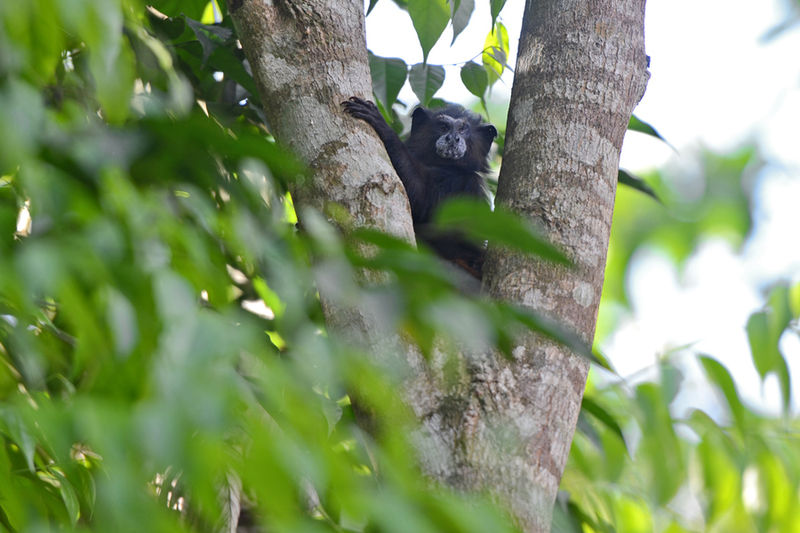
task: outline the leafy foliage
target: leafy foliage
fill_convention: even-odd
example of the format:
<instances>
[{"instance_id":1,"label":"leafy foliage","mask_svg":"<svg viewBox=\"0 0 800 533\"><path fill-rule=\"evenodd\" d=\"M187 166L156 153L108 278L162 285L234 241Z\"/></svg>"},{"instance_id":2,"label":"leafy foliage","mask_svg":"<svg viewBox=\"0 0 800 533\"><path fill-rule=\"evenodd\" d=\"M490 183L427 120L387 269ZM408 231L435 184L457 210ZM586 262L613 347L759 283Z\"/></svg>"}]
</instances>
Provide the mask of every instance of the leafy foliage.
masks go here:
<instances>
[{"instance_id":1,"label":"leafy foliage","mask_svg":"<svg viewBox=\"0 0 800 533\"><path fill-rule=\"evenodd\" d=\"M660 206L651 202L642 202L639 194L632 196L630 187L618 190L604 289L604 299L626 305L627 298L624 286L626 267L637 250L649 246L662 250L678 264L682 264L704 239L714 236L722 237L738 247L743 243L752 226L750 191L752 184L750 177L764 165L755 148L743 148L727 156L704 152L698 156L698 170L691 175L676 176L666 171L658 171L642 176L644 183L654 192L664 205Z\"/></svg>"},{"instance_id":2,"label":"leafy foliage","mask_svg":"<svg viewBox=\"0 0 800 533\"><path fill-rule=\"evenodd\" d=\"M765 385L770 374L776 374L784 402L783 417L746 403L724 363L727 354L697 353L688 346L663 355L646 380L639 376L633 383L600 371L592 372L558 503L554 531L792 531L800 525L796 494L800 483L800 452L797 443L798 424L787 403L793 394L786 361L779 339L798 334L797 284L778 283L765 294L764 307L750 316L746 328L755 369ZM663 170L647 177L664 205L646 204L627 190L618 192L600 321L606 321L612 307L626 304L623 280L638 248L655 247L667 253L679 266L708 238L725 238L735 245L743 243L751 228L751 178L763 164L755 149L747 148L726 156L707 153L699 154L699 171L691 176L692 183L681 182L683 176ZM702 388L716 391L716 402L699 407L686 397L698 388L698 380Z\"/></svg>"},{"instance_id":3,"label":"leafy foliage","mask_svg":"<svg viewBox=\"0 0 800 533\"><path fill-rule=\"evenodd\" d=\"M227 18L213 24L213 5L202 0L163 0L150 10L137 0L90 2L36 0L22 3L0 2L0 285L0 531L211 531L232 502L219 493L242 486L241 498L260 525L276 531L513 531L504 512L483 498L452 494L419 475L411 450L415 419L398 400L398 375L370 364L366 355L326 330L316 288L325 286L341 306L367 302L384 315L388 335L397 333L414 340L427 355L468 343L508 354L519 331L536 331L591 356L567 331L509 304L482 301L459 293L451 272L431 256L383 234L363 229L342 237L319 213L301 210L301 232L289 190L301 186L307 170L270 140L247 64ZM697 360L726 410L720 419L699 410L673 412L684 370L665 357L655 381L633 384L595 374L589 386L554 523L556 531L794 531L800 529L797 500L800 477L796 421L758 414L742 400L729 373L716 358L700 354ZM726 156L706 155L703 194L687 198L659 173L645 178L669 209L620 193L605 297L625 301L622 278L634 250L645 245L664 246L680 261L708 234L721 233L739 244L750 229L749 199L740 178L760 163L754 150ZM761 379L777 374L786 401L792 392L779 339L797 330L800 286L778 285L746 325L754 363ZM563 262L564 257L513 216L454 203L441 212L439 223L462 228L474 236ZM389 113L406 78L431 103L444 77L440 65L414 65L372 55L373 87L384 112ZM480 99L491 84L489 70L505 67L494 47L488 64L465 63L462 81ZM461 0L447 8L455 29L466 25L475 3ZM389 281L381 287L361 288L356 273L365 269L383 272ZM370 434L355 421L367 410L378 423ZM491 2L494 20L504 2Z\"/></svg>"},{"instance_id":4,"label":"leafy foliage","mask_svg":"<svg viewBox=\"0 0 800 533\"><path fill-rule=\"evenodd\" d=\"M441 262L389 237L364 230L343 237L318 213L302 210L303 230L299 232L289 189L302 186L306 169L274 144L264 126L253 81L229 22L211 23L207 4L170 1L151 9L135 1L79 4L54 1L55 9L0 9L4 58L0 73L0 107L4 118L0 157L0 529L25 532L37 528L136 531L203 531L215 529L231 502L220 497L221 490L246 503L258 524L273 530L391 531L401 524L416 531L513 531L503 511L483 500L434 488L417 470L410 441L415 421L399 401L398 376L372 365L365 354L327 331L316 290L323 286L341 306L368 301L384 313L387 332L416 340L425 353L444 353L466 341L509 352L518 332L529 329L580 347L571 335L523 310L462 295ZM383 68L382 98L392 102L405 78L406 65L373 57L373 72ZM412 79L422 69L422 89L429 99L441 83L440 66L412 66ZM390 281L381 287L360 287L357 272L365 268L385 273ZM378 422L370 434L359 428L351 397ZM37 43L15 29L45 27Z\"/></svg>"}]
</instances>

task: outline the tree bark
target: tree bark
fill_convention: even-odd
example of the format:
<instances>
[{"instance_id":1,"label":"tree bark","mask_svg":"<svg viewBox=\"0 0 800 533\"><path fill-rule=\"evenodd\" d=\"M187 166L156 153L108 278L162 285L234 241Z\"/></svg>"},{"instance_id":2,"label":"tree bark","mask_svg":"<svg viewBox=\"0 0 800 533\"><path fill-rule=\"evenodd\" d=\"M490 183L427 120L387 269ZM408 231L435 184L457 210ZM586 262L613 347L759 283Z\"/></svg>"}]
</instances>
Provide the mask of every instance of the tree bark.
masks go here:
<instances>
[{"instance_id":1,"label":"tree bark","mask_svg":"<svg viewBox=\"0 0 800 533\"><path fill-rule=\"evenodd\" d=\"M525 10L507 126L505 152L495 201L532 221L575 262L574 268L565 268L490 247L483 287L492 297L515 301L574 329L588 344L592 343L602 288L616 188L620 149L632 111L643 95L648 77L643 31L645 0L528 0ZM506 459L518 465L509 474L516 482L503 481L502 475L488 480L489 487L497 484L528 531L548 531L551 507L565 466L580 407L589 363L560 346L530 336L514 350L515 360L510 366L489 359L484 363L491 378L477 384L476 396L493 397L486 419L509 419L517 426L516 445ZM500 376L509 376L502 382L501 395L492 390ZM532 486L530 502L519 487Z\"/></svg>"},{"instance_id":2,"label":"tree bark","mask_svg":"<svg viewBox=\"0 0 800 533\"><path fill-rule=\"evenodd\" d=\"M643 36L644 0L527 0L497 200L538 224L577 264L573 269L560 268L492 247L485 268L484 289L493 297L518 302L572 326L588 344L592 340L603 278L621 144L631 112L643 93L647 78ZM552 506L567 457L579 410L588 364L565 349L532 335L520 340L512 362L495 353L461 353L463 379L456 384L443 369L442 356L428 362L395 337L387 342L368 309L333 306L321 287L321 296L330 326L370 346L382 345L382 353L400 353L411 368L404 397L422 423L416 440L421 464L430 476L460 490L489 490L511 509L526 532L549 531ZM408 200L378 138L361 122L344 116L338 103L350 96L371 97L362 0L233 0L228 6L256 81L272 134L306 161L314 172L310 183L297 190L295 202L324 211L330 201L345 207L357 224L377 228L414 242Z\"/></svg>"},{"instance_id":3,"label":"tree bark","mask_svg":"<svg viewBox=\"0 0 800 533\"><path fill-rule=\"evenodd\" d=\"M313 172L310 180L292 191L298 208L311 207L326 214L331 203L340 206L350 215L352 225L375 228L414 243L414 236L409 205L403 188L379 140L364 123L354 120L341 112L340 103L352 95L370 99L372 94L365 37L363 4L362 0L233 0L228 7L259 91L270 131L280 143L304 160ZM356 341L370 345L381 338L374 334L378 327L370 313L357 307L337 305L324 291L320 291L326 318L335 328L347 332ZM371 273L362 272L367 282L376 282Z\"/></svg>"}]
</instances>

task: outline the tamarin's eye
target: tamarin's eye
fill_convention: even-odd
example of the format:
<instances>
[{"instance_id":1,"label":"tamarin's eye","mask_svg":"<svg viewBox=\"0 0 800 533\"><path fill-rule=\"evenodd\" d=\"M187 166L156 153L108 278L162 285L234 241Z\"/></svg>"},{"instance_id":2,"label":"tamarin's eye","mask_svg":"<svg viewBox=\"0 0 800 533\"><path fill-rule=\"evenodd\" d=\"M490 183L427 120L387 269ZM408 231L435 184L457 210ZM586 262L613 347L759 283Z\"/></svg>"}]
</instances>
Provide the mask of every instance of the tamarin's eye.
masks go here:
<instances>
[{"instance_id":1,"label":"tamarin's eye","mask_svg":"<svg viewBox=\"0 0 800 533\"><path fill-rule=\"evenodd\" d=\"M447 124L443 122L440 122L439 125L439 129L440 133L444 133L448 131L449 128Z\"/></svg>"}]
</instances>

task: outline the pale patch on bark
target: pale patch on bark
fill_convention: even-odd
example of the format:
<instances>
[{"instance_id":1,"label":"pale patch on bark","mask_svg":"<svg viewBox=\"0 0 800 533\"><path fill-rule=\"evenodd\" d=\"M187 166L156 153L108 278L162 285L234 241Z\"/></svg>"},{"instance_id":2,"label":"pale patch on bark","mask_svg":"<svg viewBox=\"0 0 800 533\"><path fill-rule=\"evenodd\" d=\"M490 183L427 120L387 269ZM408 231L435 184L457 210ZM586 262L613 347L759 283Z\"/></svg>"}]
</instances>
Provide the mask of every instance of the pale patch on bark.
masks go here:
<instances>
[{"instance_id":1,"label":"pale patch on bark","mask_svg":"<svg viewBox=\"0 0 800 533\"><path fill-rule=\"evenodd\" d=\"M588 283L584 282L580 282L573 288L573 297L577 303L583 307L587 307L595 303L595 292L592 286Z\"/></svg>"}]
</instances>

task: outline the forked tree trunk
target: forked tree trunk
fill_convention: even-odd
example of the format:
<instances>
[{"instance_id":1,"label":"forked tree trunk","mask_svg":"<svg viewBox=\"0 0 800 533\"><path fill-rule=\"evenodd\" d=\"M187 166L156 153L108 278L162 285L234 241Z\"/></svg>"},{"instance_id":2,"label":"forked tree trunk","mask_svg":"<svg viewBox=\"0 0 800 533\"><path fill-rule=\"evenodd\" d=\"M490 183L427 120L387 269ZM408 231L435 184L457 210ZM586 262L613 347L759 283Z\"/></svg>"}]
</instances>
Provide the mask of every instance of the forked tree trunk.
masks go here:
<instances>
[{"instance_id":1,"label":"forked tree trunk","mask_svg":"<svg viewBox=\"0 0 800 533\"><path fill-rule=\"evenodd\" d=\"M588 344L592 340L603 278L615 191L619 152L629 116L643 93L647 78L643 36L644 0L527 0L497 200L532 220L576 261L576 269L559 268L501 250L490 249L483 287L491 296L521 303L574 327ZM230 0L229 7L260 92L270 129L277 139L300 155L315 171L309 186L298 191L296 202L322 209L331 201L343 206L355 221L411 240L413 233L407 199L378 138L362 123L341 114L338 103L352 95L368 98L371 91L365 42L363 0ZM420 455L423 468L434 478L461 490L489 489L512 510L526 532L548 531L552 506L574 432L588 366L586 362L562 348L532 336L519 341L512 363L493 353L462 354L467 373L461 386L445 386L438 368L421 361L414 348L392 340L415 372L407 384L406 400L421 420ZM370 345L382 344L368 311L325 305L326 317L333 326Z\"/></svg>"}]
</instances>

